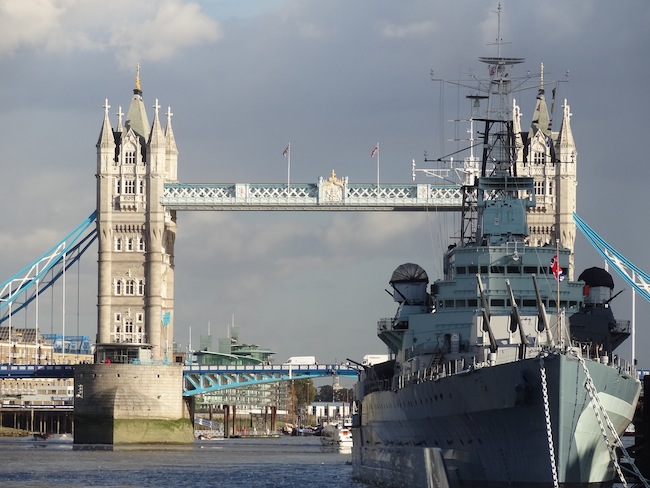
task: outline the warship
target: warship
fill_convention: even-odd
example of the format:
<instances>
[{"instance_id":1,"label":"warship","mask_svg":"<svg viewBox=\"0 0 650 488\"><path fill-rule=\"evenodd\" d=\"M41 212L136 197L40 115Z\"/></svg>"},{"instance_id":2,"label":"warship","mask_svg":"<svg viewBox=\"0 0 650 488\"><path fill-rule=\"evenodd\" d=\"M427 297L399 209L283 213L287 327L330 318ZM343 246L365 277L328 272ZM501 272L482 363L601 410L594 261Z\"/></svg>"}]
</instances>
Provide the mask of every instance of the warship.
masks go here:
<instances>
[{"instance_id":1,"label":"warship","mask_svg":"<svg viewBox=\"0 0 650 488\"><path fill-rule=\"evenodd\" d=\"M633 365L618 358L613 351L629 336L629 322L615 320L612 313L613 281L606 269L590 268L573 281L573 246L561 245L559 232L545 242L533 235L528 217L535 214L539 188L530 168L541 163L558 169L562 141L543 126L544 81L537 90L536 124L543 129L529 136L547 138L543 162L532 153L521 155L527 133L521 132L518 107L513 95L514 67L525 59L499 56L478 58L487 67L485 83L479 83L474 101L487 103L487 110L471 119L472 132L477 127L481 157L466 156L461 227L443 256L442 277L430 284L426 271L414 262L397 266L389 281L397 310L395 317L379 320L377 333L390 352L390 360L363 368L355 388L352 462L354 478L382 486L471 487L606 487L622 476L620 437L632 420L640 393L640 383ZM560 194L560 175L553 177Z\"/></svg>"}]
</instances>

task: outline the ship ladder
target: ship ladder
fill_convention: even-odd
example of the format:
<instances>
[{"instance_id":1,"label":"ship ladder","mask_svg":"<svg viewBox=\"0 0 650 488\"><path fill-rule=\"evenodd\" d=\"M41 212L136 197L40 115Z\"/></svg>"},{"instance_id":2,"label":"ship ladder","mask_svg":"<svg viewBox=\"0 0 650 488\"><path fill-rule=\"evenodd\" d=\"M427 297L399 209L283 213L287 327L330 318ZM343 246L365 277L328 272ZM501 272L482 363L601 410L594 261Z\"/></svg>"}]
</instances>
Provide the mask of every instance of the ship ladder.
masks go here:
<instances>
[{"instance_id":1,"label":"ship ladder","mask_svg":"<svg viewBox=\"0 0 650 488\"><path fill-rule=\"evenodd\" d=\"M547 436L549 451L550 461L553 479L553 484L554 488L559 488L559 483L556 464L551 421L550 414L549 400L546 373L543 357L540 357L540 370L544 408Z\"/></svg>"},{"instance_id":2,"label":"ship ladder","mask_svg":"<svg viewBox=\"0 0 650 488\"><path fill-rule=\"evenodd\" d=\"M636 466L631 456L629 455L615 429L603 405L600 400L592 378L586 365L584 358L577 356L583 368L586 378L585 387L591 399L591 403L605 443L607 447L613 464L624 487L629 487L622 472L616 453L616 446L620 449L623 454L622 458L629 464L637 477L646 488L650 488L650 485ZM614 439L613 444L609 439L603 421L605 422Z\"/></svg>"}]
</instances>

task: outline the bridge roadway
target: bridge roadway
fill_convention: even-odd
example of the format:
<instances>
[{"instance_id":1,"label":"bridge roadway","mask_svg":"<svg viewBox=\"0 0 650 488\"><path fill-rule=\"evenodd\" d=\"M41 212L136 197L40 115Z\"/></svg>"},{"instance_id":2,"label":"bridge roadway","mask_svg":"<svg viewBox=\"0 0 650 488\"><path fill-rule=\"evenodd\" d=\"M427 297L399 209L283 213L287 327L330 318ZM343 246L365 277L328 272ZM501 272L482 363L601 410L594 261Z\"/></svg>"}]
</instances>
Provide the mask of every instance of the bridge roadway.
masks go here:
<instances>
[{"instance_id":1,"label":"bridge roadway","mask_svg":"<svg viewBox=\"0 0 650 488\"><path fill-rule=\"evenodd\" d=\"M334 376L357 377L359 368L346 364L341 364L287 365L289 364L266 365L225 366L183 365L183 396L192 396L220 390L282 381ZM0 379L47 378L74 378L74 365L4 364L0 364Z\"/></svg>"}]
</instances>

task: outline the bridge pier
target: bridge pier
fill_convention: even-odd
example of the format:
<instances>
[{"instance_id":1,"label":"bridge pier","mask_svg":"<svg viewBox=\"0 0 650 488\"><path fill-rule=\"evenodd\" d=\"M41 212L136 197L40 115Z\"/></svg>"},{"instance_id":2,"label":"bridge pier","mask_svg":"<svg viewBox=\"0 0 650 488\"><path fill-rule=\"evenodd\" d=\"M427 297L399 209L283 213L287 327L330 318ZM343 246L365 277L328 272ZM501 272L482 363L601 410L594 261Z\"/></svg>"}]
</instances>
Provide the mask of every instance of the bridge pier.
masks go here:
<instances>
[{"instance_id":1,"label":"bridge pier","mask_svg":"<svg viewBox=\"0 0 650 488\"><path fill-rule=\"evenodd\" d=\"M181 365L141 365L112 363L108 364L84 364L75 366L74 440L74 444L192 444L194 440L191 405L182 397L182 385L183 371Z\"/></svg>"}]
</instances>

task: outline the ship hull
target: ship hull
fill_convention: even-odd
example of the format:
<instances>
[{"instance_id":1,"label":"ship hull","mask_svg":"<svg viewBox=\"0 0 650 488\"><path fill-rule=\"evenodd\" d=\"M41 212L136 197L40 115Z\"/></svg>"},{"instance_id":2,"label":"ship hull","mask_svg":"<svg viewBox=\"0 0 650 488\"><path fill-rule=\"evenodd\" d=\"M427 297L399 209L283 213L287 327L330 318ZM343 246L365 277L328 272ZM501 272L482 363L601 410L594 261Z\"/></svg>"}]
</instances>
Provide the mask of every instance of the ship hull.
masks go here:
<instances>
[{"instance_id":1,"label":"ship hull","mask_svg":"<svg viewBox=\"0 0 650 488\"><path fill-rule=\"evenodd\" d=\"M580 361L572 355L552 354L543 360L548 396L544 401L541 359L530 359L488 367L438 379L421 379L398 389L368 393L361 402L360 425L355 431L353 450L353 474L358 479L387 486L416 486L439 487L472 487L513 486L540 487L553 486L545 404L548 408L559 485L564 487L583 486L608 486L616 475L585 386L586 376ZM640 381L609 366L593 361L585 361L600 400L618 434L622 433L631 421L639 394Z\"/></svg>"}]
</instances>

